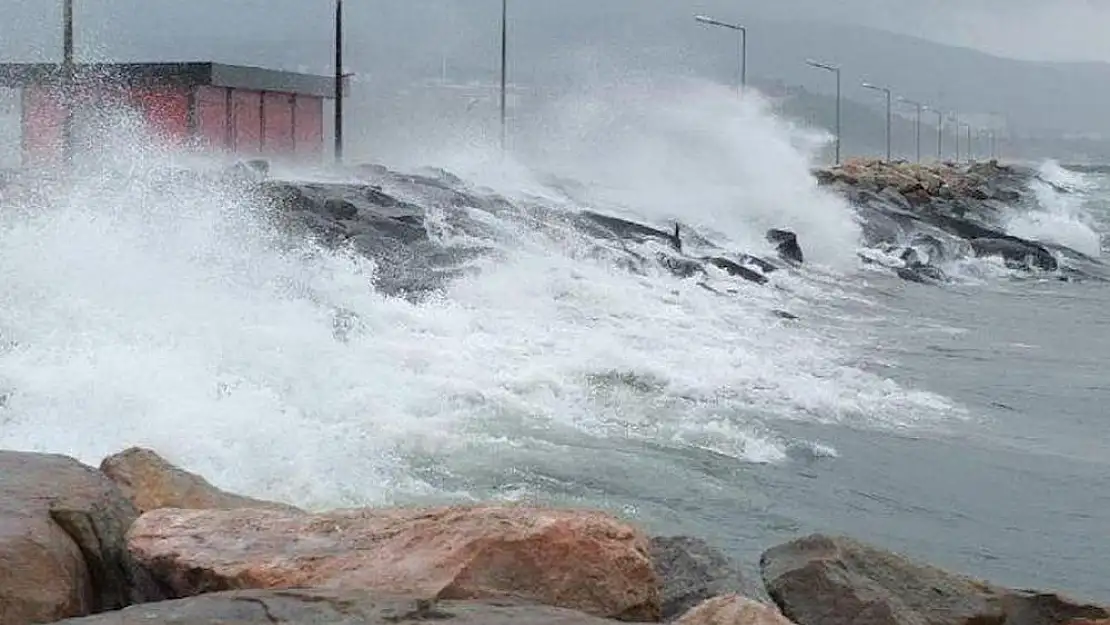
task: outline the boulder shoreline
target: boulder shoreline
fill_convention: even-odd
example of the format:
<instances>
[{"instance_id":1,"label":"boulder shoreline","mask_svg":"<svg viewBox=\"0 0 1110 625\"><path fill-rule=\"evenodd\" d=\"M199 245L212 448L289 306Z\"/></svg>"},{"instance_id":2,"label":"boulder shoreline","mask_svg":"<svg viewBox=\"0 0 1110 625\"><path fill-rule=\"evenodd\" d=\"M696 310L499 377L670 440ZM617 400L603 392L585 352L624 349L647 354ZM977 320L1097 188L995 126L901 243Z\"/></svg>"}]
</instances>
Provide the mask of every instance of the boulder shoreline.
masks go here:
<instances>
[{"instance_id":1,"label":"boulder shoreline","mask_svg":"<svg viewBox=\"0 0 1110 625\"><path fill-rule=\"evenodd\" d=\"M311 511L225 492L147 449L131 448L105 459L97 469L62 455L0 451L0 625L67 623L75 625L254 623L331 624L448 622L458 624L598 625L617 622L675 622L685 625L1110 625L1110 608L1050 592L1005 588L937 568L846 536L809 535L765 550L759 563L761 589L743 578L736 563L699 538L650 536L634 524L603 511L494 503L459 506Z\"/></svg>"},{"instance_id":2,"label":"boulder shoreline","mask_svg":"<svg viewBox=\"0 0 1110 625\"><path fill-rule=\"evenodd\" d=\"M840 195L849 202L861 218L865 246L880 253L861 256L866 263L887 266L904 280L926 283L946 282L944 264L952 259L996 257L1012 270L1055 273L1060 280L1110 280L1105 263L1085 253L1050 241L1023 238L1007 233L1007 223L1017 212L1041 210L1032 187L1035 182L1061 195L1074 194L1074 190L1044 177L1037 169L992 161L959 164L948 162L922 164L855 158L835 167L819 168L812 172L819 186Z\"/></svg>"}]
</instances>

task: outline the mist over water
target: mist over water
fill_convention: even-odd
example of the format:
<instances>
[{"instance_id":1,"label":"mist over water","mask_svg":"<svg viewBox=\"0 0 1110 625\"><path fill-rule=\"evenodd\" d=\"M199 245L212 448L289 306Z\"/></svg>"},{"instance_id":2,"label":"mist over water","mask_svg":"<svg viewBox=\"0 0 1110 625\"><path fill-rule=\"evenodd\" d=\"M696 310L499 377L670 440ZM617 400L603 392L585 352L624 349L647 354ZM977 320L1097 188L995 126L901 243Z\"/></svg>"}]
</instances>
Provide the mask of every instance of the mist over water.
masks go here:
<instances>
[{"instance_id":1,"label":"mist over water","mask_svg":"<svg viewBox=\"0 0 1110 625\"><path fill-rule=\"evenodd\" d=\"M388 118L379 121L368 141L372 152L392 162L415 168L432 163L511 195L536 190L552 179L573 181L574 199L631 218L662 225L678 221L727 240L738 248L763 253L771 250L763 237L768 228L785 227L795 230L807 244L807 259L842 270L855 267L860 229L844 200L820 191L809 171L820 148L831 137L773 116L763 95L751 88L742 100L732 88L696 78L650 75L592 67L572 90L546 100L530 115L510 120L511 161L502 162L498 149L495 115L467 111L447 94L426 112L432 121L416 128L392 126Z\"/></svg>"},{"instance_id":2,"label":"mist over water","mask_svg":"<svg viewBox=\"0 0 1110 625\"><path fill-rule=\"evenodd\" d=\"M0 224L0 384L8 395L0 414L0 447L68 453L92 463L131 444L149 446L226 488L314 507L386 503L424 498L558 496L568 489L555 478L607 448L617 453L647 445L676 450L703 450L748 463L785 462L799 444L818 456L837 453L818 441L796 441L777 426L790 421L834 423L877 429L923 427L961 416L958 407L936 395L901 387L858 366L860 340L843 334L834 302L861 296L837 285L855 245L855 226L846 204L817 190L791 128L768 117L755 96L742 105L726 89L704 86L671 92L632 87L612 94L576 94L552 125L546 170L536 165L540 153L522 149L520 161L500 161L478 145L429 160L520 203L619 210L653 224L675 219L722 234L740 250L765 250L761 233L768 227L796 228L819 268L775 276L777 288L761 288L720 275L713 280L736 294L725 297L668 274L639 276L621 269L584 237L471 211L495 229L498 254L477 262L479 271L452 282L442 294L418 303L381 295L369 288L375 264L352 253L326 251L309 241L292 241L274 229L259 203L242 188L168 179L165 168L197 164L120 121L106 129L101 152L72 184L26 180L29 192L4 195ZM339 310L359 320L345 341L334 335ZM546 184L552 173L575 182L575 199ZM770 314L780 307L805 315L805 323L786 322ZM427 206L433 224L441 207Z\"/></svg>"}]
</instances>

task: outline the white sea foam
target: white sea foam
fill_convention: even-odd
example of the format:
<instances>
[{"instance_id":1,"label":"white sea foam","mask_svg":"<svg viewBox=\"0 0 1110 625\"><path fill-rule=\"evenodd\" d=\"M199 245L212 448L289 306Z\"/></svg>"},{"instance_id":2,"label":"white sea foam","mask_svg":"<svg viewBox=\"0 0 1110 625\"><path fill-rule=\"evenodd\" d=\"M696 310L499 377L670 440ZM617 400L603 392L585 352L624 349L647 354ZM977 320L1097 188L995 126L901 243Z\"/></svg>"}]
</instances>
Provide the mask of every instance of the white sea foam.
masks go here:
<instances>
[{"instance_id":1,"label":"white sea foam","mask_svg":"<svg viewBox=\"0 0 1110 625\"><path fill-rule=\"evenodd\" d=\"M183 161L130 128L112 133L112 156L67 187L44 184L32 199L7 194L0 211L0 330L9 347L0 354L0 383L8 394L0 415L0 447L69 453L89 462L130 445L148 445L227 488L312 506L378 503L422 497L470 496L470 470L511 472L522 448L533 462L565 462L573 450L643 444L708 449L749 462L785 462L793 443L777 429L784 418L879 428L919 426L953 414L953 406L938 396L905 388L855 367L859 341L807 317L807 306L830 306L833 279L812 291L757 287L734 279L716 278L729 297L665 274L637 276L581 251L587 242L488 218L507 234L501 255L480 262L481 271L453 282L443 295L418 304L382 296L368 288L374 264L353 254L280 246L250 200L225 189L159 181L153 170ZM655 218L668 214L726 231L733 241L753 240L764 226L794 227L813 256L835 267L841 254L855 254L850 209L816 190L783 127L724 90L706 88L663 100L653 114L649 99L635 101L631 115L675 122L635 144L620 136L602 141L628 157L606 169L602 152L595 163L608 188L590 190ZM498 174L472 175L512 197L549 192L526 177L523 165L499 167ZM340 308L357 314L359 325L344 343L334 337L334 314ZM770 313L781 306L804 316L801 322L782 321ZM778 285L805 284L806 276L779 276ZM814 454L836 456L835 451L813 441ZM680 173L652 176L665 165Z\"/></svg>"},{"instance_id":2,"label":"white sea foam","mask_svg":"<svg viewBox=\"0 0 1110 625\"><path fill-rule=\"evenodd\" d=\"M1064 169L1053 161L1047 161L1039 170L1044 181L1036 180L1030 183L1038 205L1032 210L1014 210L1006 224L1007 231L1017 236L1065 245L1090 256L1098 257L1101 253L1101 236L1098 226L1086 206L1092 186L1091 181L1082 174ZM1061 193L1053 184L1067 191Z\"/></svg>"}]
</instances>

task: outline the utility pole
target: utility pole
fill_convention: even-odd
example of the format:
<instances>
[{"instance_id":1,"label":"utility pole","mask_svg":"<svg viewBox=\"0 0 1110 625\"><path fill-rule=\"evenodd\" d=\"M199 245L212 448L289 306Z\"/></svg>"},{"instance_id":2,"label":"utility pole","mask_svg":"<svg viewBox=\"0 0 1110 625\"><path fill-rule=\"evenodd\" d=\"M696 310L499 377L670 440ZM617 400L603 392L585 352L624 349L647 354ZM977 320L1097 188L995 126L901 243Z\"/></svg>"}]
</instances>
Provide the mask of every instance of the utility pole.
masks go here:
<instances>
[{"instance_id":1,"label":"utility pole","mask_svg":"<svg viewBox=\"0 0 1110 625\"><path fill-rule=\"evenodd\" d=\"M915 106L916 108L915 131L916 135L915 140L916 160L917 164L921 162L921 122L922 112L925 107L922 103L899 96L898 101Z\"/></svg>"},{"instance_id":2,"label":"utility pole","mask_svg":"<svg viewBox=\"0 0 1110 625\"><path fill-rule=\"evenodd\" d=\"M63 89L64 108L62 133L63 145L63 158L67 168L72 165L74 147L73 128L74 106L76 97L75 80L74 49L74 13L73 0L63 0L63 50L62 71L64 84Z\"/></svg>"},{"instance_id":3,"label":"utility pole","mask_svg":"<svg viewBox=\"0 0 1110 625\"><path fill-rule=\"evenodd\" d=\"M955 161L958 165L960 161L960 128L961 124L958 113L953 113L951 119L954 123L955 129Z\"/></svg>"},{"instance_id":4,"label":"utility pole","mask_svg":"<svg viewBox=\"0 0 1110 625\"><path fill-rule=\"evenodd\" d=\"M943 162L943 120L944 115L941 110L922 105L924 110L930 110L936 114L938 119L937 128L937 162Z\"/></svg>"},{"instance_id":5,"label":"utility pole","mask_svg":"<svg viewBox=\"0 0 1110 625\"><path fill-rule=\"evenodd\" d=\"M502 0L501 31L501 44L500 48L501 60L500 85L500 143L501 151L504 153L507 147L507 97L506 93L507 85L507 35L508 31L507 16L508 0Z\"/></svg>"},{"instance_id":6,"label":"utility pole","mask_svg":"<svg viewBox=\"0 0 1110 625\"><path fill-rule=\"evenodd\" d=\"M344 112L343 108L344 90L343 53L343 0L336 0L335 11L335 25L334 42L335 48L334 89L335 93L334 138L334 156L337 164L342 164L344 156Z\"/></svg>"},{"instance_id":7,"label":"utility pole","mask_svg":"<svg viewBox=\"0 0 1110 625\"><path fill-rule=\"evenodd\" d=\"M969 122L967 125L966 123L967 128L968 156L968 161L969 163L973 162L974 153L973 152L974 145L972 139L972 127Z\"/></svg>"}]
</instances>

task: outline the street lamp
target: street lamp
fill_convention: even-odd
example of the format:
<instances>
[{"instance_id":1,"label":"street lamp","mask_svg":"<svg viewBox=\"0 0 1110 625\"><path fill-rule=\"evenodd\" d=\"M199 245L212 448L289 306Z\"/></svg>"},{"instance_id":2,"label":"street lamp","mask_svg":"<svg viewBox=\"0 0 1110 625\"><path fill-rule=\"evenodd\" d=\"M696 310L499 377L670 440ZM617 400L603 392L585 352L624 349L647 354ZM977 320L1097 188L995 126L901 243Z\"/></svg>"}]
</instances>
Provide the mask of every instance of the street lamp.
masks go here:
<instances>
[{"instance_id":1,"label":"street lamp","mask_svg":"<svg viewBox=\"0 0 1110 625\"><path fill-rule=\"evenodd\" d=\"M507 80L507 33L508 29L507 20L508 14L507 10L508 6L508 0L502 0L501 29L501 46L500 50L501 58L500 85L500 145L502 153L506 150L507 134L507 100L506 96Z\"/></svg>"},{"instance_id":2,"label":"street lamp","mask_svg":"<svg viewBox=\"0 0 1110 625\"><path fill-rule=\"evenodd\" d=\"M916 136L915 140L916 156L916 160L919 164L921 161L921 117L924 106L922 103L902 97L897 98L900 102L912 105L916 107L916 117L915 126Z\"/></svg>"},{"instance_id":3,"label":"street lamp","mask_svg":"<svg viewBox=\"0 0 1110 625\"><path fill-rule=\"evenodd\" d=\"M864 81L861 86L865 88L885 93L886 97L886 144L887 160L889 163L892 159L891 154L891 123L892 119L891 108L891 91L889 88L875 85Z\"/></svg>"},{"instance_id":4,"label":"street lamp","mask_svg":"<svg viewBox=\"0 0 1110 625\"><path fill-rule=\"evenodd\" d=\"M343 71L343 0L336 0L334 22L334 93L335 98L334 111L334 156L336 163L342 163L344 154L344 111L343 104L345 75Z\"/></svg>"},{"instance_id":5,"label":"street lamp","mask_svg":"<svg viewBox=\"0 0 1110 625\"><path fill-rule=\"evenodd\" d=\"M972 126L967 122L961 124L966 127L967 131L967 159L969 164L973 162L973 154L972 131ZM957 132L959 130L957 127Z\"/></svg>"},{"instance_id":6,"label":"street lamp","mask_svg":"<svg viewBox=\"0 0 1110 625\"><path fill-rule=\"evenodd\" d=\"M739 63L737 81L737 92L738 94L746 87L747 63L747 47L746 43L747 35L747 29L743 25L727 23L702 15L695 15L695 20L703 24L730 29L738 32Z\"/></svg>"},{"instance_id":7,"label":"street lamp","mask_svg":"<svg viewBox=\"0 0 1110 625\"><path fill-rule=\"evenodd\" d=\"M943 120L944 115L942 111L928 106L923 105L921 109L933 111L937 116L938 121L937 126L937 159L939 163L943 161Z\"/></svg>"},{"instance_id":8,"label":"street lamp","mask_svg":"<svg viewBox=\"0 0 1110 625\"><path fill-rule=\"evenodd\" d=\"M835 66L810 59L806 59L806 63L813 67L834 73L836 77L836 118L835 122L836 130L835 162L838 166L841 161L841 137L842 133L841 124L841 71L839 66Z\"/></svg>"},{"instance_id":9,"label":"street lamp","mask_svg":"<svg viewBox=\"0 0 1110 625\"><path fill-rule=\"evenodd\" d=\"M74 54L74 11L73 0L63 0L63 51L62 68L65 91L62 134L63 144L63 157L67 166L72 163L73 151L73 111L75 95L74 82L75 75Z\"/></svg>"},{"instance_id":10,"label":"street lamp","mask_svg":"<svg viewBox=\"0 0 1110 625\"><path fill-rule=\"evenodd\" d=\"M957 112L952 112L948 119L953 122L955 129L955 163L959 165L960 159L960 127L961 123L959 120L959 116Z\"/></svg>"}]
</instances>

